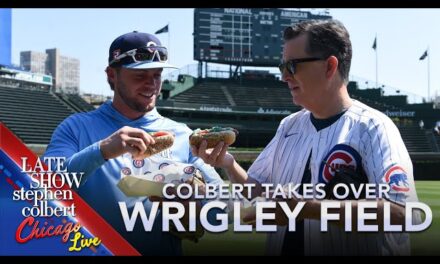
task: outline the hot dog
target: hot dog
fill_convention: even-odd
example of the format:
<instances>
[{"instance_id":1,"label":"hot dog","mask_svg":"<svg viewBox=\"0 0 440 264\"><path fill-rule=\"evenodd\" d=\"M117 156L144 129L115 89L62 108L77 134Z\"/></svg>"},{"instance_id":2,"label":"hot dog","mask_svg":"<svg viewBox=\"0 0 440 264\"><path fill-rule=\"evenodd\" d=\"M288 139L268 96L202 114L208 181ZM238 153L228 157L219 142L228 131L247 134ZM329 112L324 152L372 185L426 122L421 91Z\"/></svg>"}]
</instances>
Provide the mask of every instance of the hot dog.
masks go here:
<instances>
[{"instance_id":1,"label":"hot dog","mask_svg":"<svg viewBox=\"0 0 440 264\"><path fill-rule=\"evenodd\" d=\"M238 135L238 131L236 129L228 127L224 128L220 127L213 127L210 129L197 129L193 131L189 138L190 144L194 146L199 147L203 140L207 141L207 148L214 148L219 142L224 141L226 145L230 145L234 143L236 139L236 135Z\"/></svg>"},{"instance_id":2,"label":"hot dog","mask_svg":"<svg viewBox=\"0 0 440 264\"><path fill-rule=\"evenodd\" d=\"M171 132L165 131L160 131L156 132L149 132L149 133L154 139L156 144L152 144L148 145L146 150L142 155L143 158L147 158L153 155L161 152L166 149L170 148L173 145L174 141L174 136Z\"/></svg>"}]
</instances>

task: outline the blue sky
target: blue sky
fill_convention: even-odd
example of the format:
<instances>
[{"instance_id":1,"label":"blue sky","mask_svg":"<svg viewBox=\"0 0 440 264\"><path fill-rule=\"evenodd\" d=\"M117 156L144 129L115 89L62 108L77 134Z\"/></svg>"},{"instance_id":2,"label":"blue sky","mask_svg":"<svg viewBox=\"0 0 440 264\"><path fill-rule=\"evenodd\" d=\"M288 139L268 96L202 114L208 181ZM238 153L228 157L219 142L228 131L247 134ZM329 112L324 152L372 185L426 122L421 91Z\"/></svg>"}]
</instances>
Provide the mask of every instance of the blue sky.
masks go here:
<instances>
[{"instance_id":1,"label":"blue sky","mask_svg":"<svg viewBox=\"0 0 440 264\"><path fill-rule=\"evenodd\" d=\"M48 48L59 48L63 55L78 58L81 64L80 75L82 92L110 95L111 91L107 84L104 71L107 61L109 44L119 35L135 30L152 33L169 23L170 27L170 34L159 34L159 39L166 45L170 45L171 63L179 67L196 63L193 59L193 9L89 9L12 9L12 61L18 65L20 51L31 50L44 52ZM420 62L419 58L429 45L430 51L430 83L431 97L435 94L440 95L440 58L440 9L329 9L330 15L344 23L350 34L353 47L353 57L351 74L362 80L361 85L368 79L370 86L376 82L375 53L371 46L377 33L378 57L378 78L380 83L386 85L386 91L393 92L398 89L407 92L414 100L427 95L428 85L427 59ZM317 9L311 12L321 11Z\"/></svg>"}]
</instances>

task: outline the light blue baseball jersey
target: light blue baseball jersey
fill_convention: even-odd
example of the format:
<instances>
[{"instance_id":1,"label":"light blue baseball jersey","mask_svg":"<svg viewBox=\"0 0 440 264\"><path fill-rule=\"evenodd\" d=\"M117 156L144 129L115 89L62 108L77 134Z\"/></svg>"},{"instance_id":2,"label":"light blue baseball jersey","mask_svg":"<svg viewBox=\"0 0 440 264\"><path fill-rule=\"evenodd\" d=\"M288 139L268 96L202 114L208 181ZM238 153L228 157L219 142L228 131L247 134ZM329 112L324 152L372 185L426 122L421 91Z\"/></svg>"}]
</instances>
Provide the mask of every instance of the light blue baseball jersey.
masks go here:
<instances>
[{"instance_id":1,"label":"light blue baseball jersey","mask_svg":"<svg viewBox=\"0 0 440 264\"><path fill-rule=\"evenodd\" d=\"M85 172L82 185L76 192L111 225L144 255L178 255L182 253L181 243L179 239L167 232L162 232L162 220L159 212L156 218L152 232L145 232L139 218L132 233L126 231L119 207L118 202L125 202L130 213L135 202L142 201L148 216L151 204L147 197L134 198L128 197L118 188L117 184L121 178L121 171L141 167L144 172L157 170L171 161L186 163L190 163L200 170L206 182L214 184L224 183L213 167L206 164L199 158L192 156L188 139L192 131L184 124L179 123L162 116L154 109L136 120L131 120L122 115L112 106L111 101L107 101L96 110L86 113L75 114L69 117L58 126L53 135L44 157L67 157L66 165L69 172ZM173 146L167 150L141 162L141 166L126 155L105 161L99 147L99 141L106 138L116 131L125 126L140 128L148 132L163 130L170 131L175 134L175 140Z\"/></svg>"}]
</instances>

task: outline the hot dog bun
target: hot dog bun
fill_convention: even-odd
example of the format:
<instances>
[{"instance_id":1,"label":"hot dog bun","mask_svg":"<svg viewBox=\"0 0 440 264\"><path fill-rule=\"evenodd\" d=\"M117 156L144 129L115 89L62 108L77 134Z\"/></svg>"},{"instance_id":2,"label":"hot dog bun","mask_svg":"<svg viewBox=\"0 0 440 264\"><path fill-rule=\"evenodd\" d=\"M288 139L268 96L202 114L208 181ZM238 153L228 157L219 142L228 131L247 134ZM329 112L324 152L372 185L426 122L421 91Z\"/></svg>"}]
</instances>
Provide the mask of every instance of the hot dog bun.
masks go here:
<instances>
[{"instance_id":1,"label":"hot dog bun","mask_svg":"<svg viewBox=\"0 0 440 264\"><path fill-rule=\"evenodd\" d=\"M224 141L226 145L230 145L235 142L238 132L236 129L228 127L227 128L217 127L212 127L214 128L201 130L202 129L197 129L189 136L190 144L199 148L203 140L207 141L207 148L214 148L219 142Z\"/></svg>"},{"instance_id":2,"label":"hot dog bun","mask_svg":"<svg viewBox=\"0 0 440 264\"><path fill-rule=\"evenodd\" d=\"M166 149L170 148L173 145L174 141L174 136L171 132L165 131L160 131L156 132L153 132L149 133L154 139L156 144L148 145L146 151L144 152L142 156L143 158L147 158L153 155L161 152Z\"/></svg>"}]
</instances>

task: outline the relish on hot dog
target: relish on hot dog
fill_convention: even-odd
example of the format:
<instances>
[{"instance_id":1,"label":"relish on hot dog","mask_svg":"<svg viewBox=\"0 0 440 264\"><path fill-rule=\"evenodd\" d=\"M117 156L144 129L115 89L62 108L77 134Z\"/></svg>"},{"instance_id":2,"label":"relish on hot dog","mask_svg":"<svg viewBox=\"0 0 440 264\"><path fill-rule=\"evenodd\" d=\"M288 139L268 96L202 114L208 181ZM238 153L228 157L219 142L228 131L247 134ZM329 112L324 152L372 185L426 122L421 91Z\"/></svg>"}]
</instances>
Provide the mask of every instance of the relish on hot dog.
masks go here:
<instances>
[{"instance_id":1,"label":"relish on hot dog","mask_svg":"<svg viewBox=\"0 0 440 264\"><path fill-rule=\"evenodd\" d=\"M210 129L197 129L189 136L190 144L199 148L202 141L205 140L207 141L207 148L214 148L219 142L224 141L226 145L230 145L235 142L238 132L236 129L228 127L224 128L220 127L213 127Z\"/></svg>"}]
</instances>

